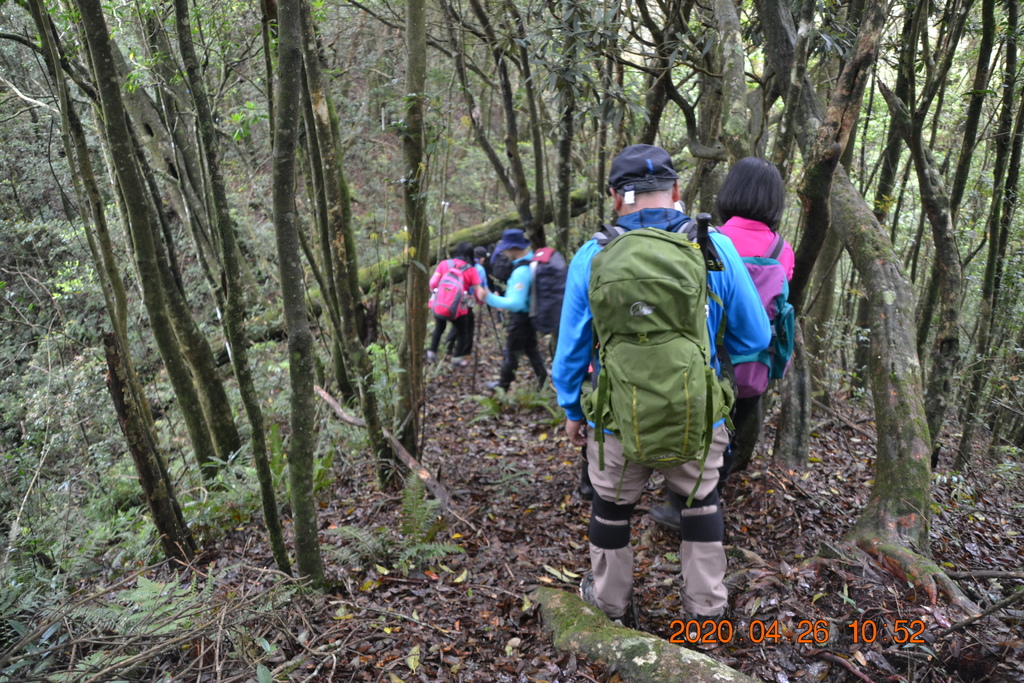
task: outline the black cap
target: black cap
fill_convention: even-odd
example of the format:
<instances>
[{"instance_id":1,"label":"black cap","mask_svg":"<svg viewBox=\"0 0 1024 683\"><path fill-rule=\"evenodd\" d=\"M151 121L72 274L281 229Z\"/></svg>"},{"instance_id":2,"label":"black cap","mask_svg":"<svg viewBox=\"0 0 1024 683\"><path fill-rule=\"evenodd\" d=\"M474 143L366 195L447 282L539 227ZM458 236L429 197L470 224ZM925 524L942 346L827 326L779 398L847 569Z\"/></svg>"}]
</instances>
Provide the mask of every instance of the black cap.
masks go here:
<instances>
[{"instance_id":1,"label":"black cap","mask_svg":"<svg viewBox=\"0 0 1024 683\"><path fill-rule=\"evenodd\" d=\"M632 191L638 194L668 189L679 179L668 153L660 147L643 144L628 146L613 160L608 181L610 186L621 194Z\"/></svg>"}]
</instances>

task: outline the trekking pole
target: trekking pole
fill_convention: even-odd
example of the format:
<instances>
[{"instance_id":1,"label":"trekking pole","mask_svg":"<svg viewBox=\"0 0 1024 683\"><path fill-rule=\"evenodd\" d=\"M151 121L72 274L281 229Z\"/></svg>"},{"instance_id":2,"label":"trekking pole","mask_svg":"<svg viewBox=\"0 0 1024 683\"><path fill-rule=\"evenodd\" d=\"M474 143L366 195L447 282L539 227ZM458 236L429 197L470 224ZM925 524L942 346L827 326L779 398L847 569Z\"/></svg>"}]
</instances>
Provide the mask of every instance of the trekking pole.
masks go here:
<instances>
[{"instance_id":1,"label":"trekking pole","mask_svg":"<svg viewBox=\"0 0 1024 683\"><path fill-rule=\"evenodd\" d=\"M500 348L502 344L500 335L498 331L497 325L494 319L493 310L489 305L487 309L492 324L492 328L494 332L496 340Z\"/></svg>"},{"instance_id":2,"label":"trekking pole","mask_svg":"<svg viewBox=\"0 0 1024 683\"><path fill-rule=\"evenodd\" d=\"M474 314L474 323L472 335L473 361L473 365L471 381L471 394L475 394L475 385L478 368L479 354L478 342L476 338L477 334L476 334L479 324L476 323Z\"/></svg>"}]
</instances>

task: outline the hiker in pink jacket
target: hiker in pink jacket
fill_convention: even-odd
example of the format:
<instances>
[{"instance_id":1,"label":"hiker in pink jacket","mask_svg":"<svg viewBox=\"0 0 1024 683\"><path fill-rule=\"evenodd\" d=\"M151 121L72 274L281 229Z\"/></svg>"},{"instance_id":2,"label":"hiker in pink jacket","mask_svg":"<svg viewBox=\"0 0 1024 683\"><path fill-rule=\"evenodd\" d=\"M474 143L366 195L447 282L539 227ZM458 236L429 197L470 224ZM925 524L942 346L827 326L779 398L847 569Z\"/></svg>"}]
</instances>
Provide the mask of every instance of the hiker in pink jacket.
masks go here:
<instances>
[{"instance_id":1,"label":"hiker in pink jacket","mask_svg":"<svg viewBox=\"0 0 1024 683\"><path fill-rule=\"evenodd\" d=\"M729 237L741 258L767 256L775 259L785 271L787 280L792 280L795 258L792 246L777 234L785 206L785 187L780 174L774 164L756 157L748 157L740 160L732 166L717 195L715 209L718 220L722 222L719 232ZM739 438L758 440L763 417L762 406L762 393L744 392L741 386L734 405L732 416L735 428L719 472L718 490L720 494L740 448ZM650 508L650 515L662 526L679 529L682 500L670 492L666 504ZM768 385L766 374L760 387ZM777 237L781 242L781 249L776 241Z\"/></svg>"}]
</instances>

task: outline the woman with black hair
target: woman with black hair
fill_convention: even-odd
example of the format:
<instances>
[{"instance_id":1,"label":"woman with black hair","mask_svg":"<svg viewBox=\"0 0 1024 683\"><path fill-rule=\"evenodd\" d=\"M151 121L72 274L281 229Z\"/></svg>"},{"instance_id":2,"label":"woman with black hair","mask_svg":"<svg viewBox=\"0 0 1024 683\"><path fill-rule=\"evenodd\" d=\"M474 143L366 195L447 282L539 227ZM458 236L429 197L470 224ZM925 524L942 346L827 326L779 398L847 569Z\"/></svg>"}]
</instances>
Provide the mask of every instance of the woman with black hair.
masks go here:
<instances>
[{"instance_id":1,"label":"woman with black hair","mask_svg":"<svg viewBox=\"0 0 1024 683\"><path fill-rule=\"evenodd\" d=\"M795 260L792 246L777 233L785 208L785 185L775 165L758 157L746 157L736 162L731 168L716 197L715 210L721 225L717 230L730 238L741 258L769 256L779 262L788 281L792 278ZM754 362L742 364L743 381L738 383L736 399L732 414L734 430L719 470L718 491L722 493L725 481L742 447L753 448L759 438L763 417L761 400L768 383L768 367ZM659 524L678 530L683 500L670 490L665 505L651 507L650 514Z\"/></svg>"},{"instance_id":2,"label":"woman with black hair","mask_svg":"<svg viewBox=\"0 0 1024 683\"><path fill-rule=\"evenodd\" d=\"M733 164L716 197L715 211L722 223L719 231L731 239L740 257L771 257L780 263L788 281L792 278L795 261L794 251L791 246L778 232L785 207L785 185L775 164L756 157L746 157ZM760 363L744 363L744 370L754 375L739 382L733 416L735 430L720 471L719 486L721 491L743 441L749 447L755 446L759 436L763 417L761 400L768 383L768 367Z\"/></svg>"}]
</instances>

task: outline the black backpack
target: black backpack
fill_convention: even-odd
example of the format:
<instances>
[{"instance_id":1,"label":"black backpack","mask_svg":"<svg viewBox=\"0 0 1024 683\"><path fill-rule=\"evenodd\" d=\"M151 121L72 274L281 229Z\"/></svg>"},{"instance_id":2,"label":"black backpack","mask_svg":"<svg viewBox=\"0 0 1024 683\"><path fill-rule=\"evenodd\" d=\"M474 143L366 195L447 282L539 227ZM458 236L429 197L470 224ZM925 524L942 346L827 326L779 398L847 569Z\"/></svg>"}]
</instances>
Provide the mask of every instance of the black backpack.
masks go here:
<instances>
[{"instance_id":1,"label":"black backpack","mask_svg":"<svg viewBox=\"0 0 1024 683\"><path fill-rule=\"evenodd\" d=\"M558 328L567 275L567 265L565 259L560 253L549 247L544 247L536 250L530 264L532 279L531 283L529 316L535 330L542 334L552 333Z\"/></svg>"}]
</instances>

